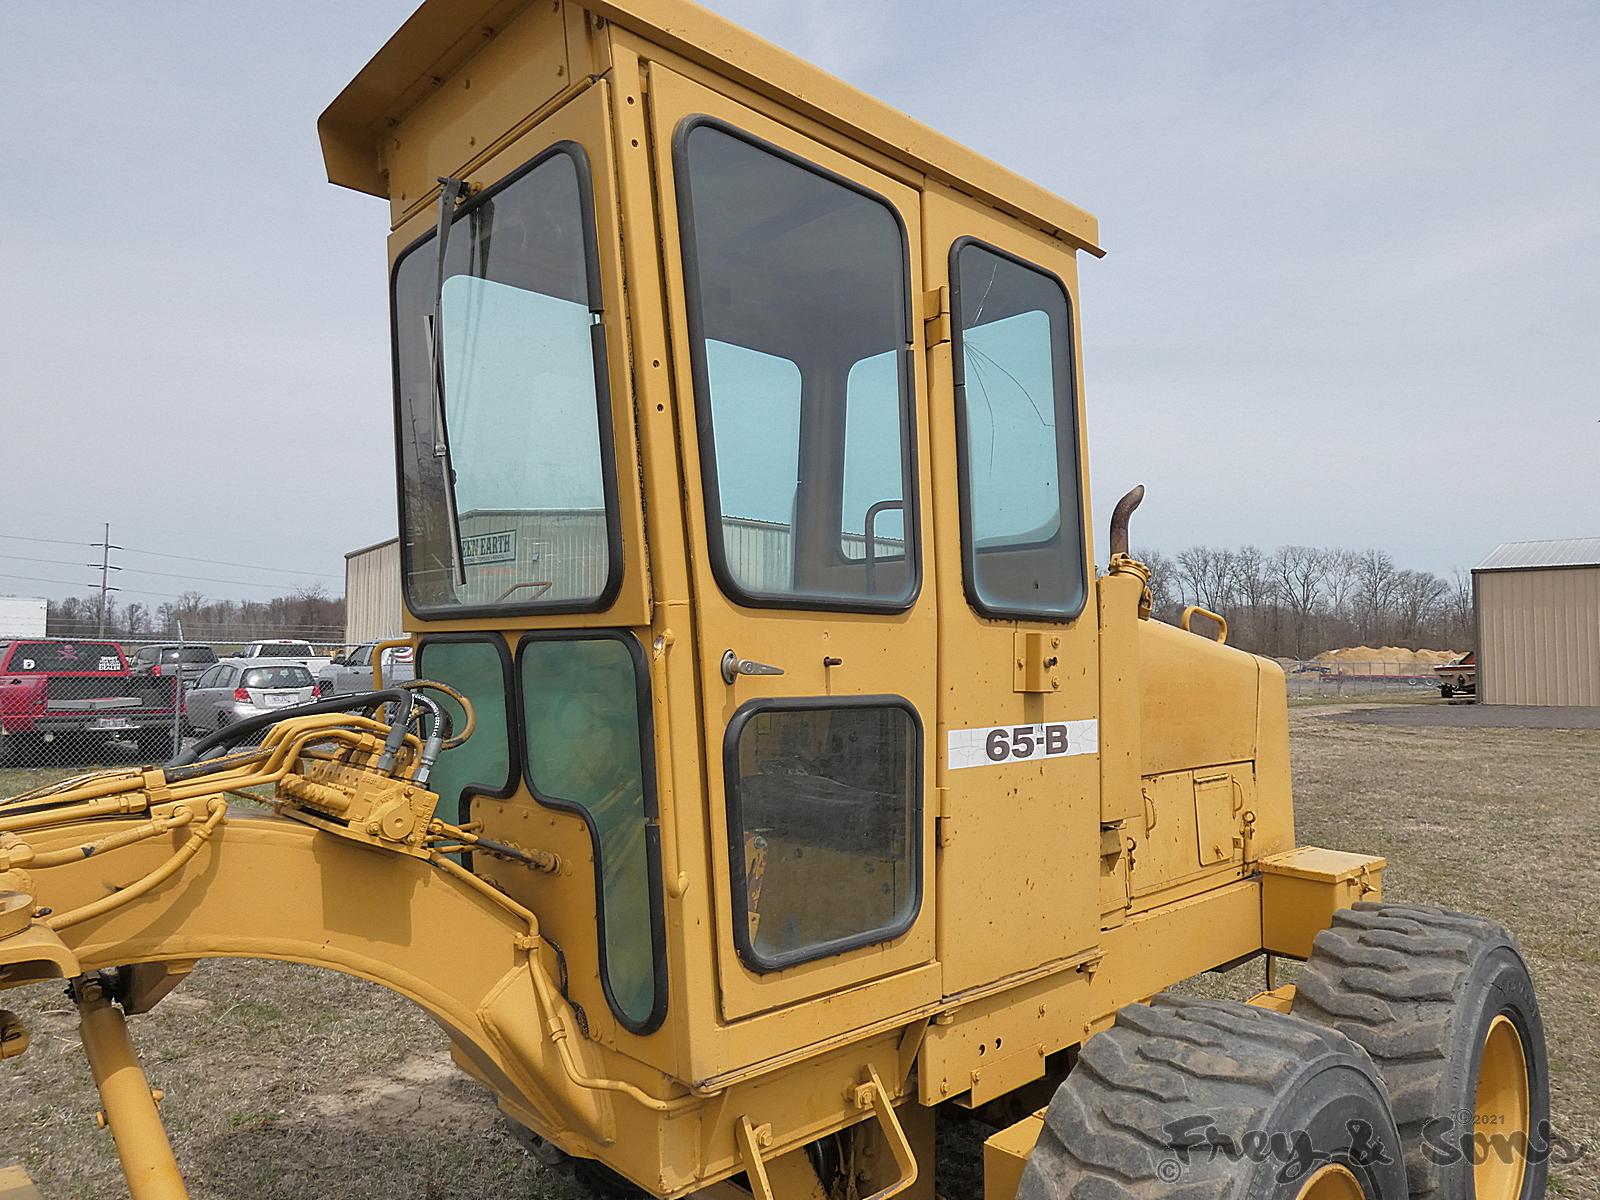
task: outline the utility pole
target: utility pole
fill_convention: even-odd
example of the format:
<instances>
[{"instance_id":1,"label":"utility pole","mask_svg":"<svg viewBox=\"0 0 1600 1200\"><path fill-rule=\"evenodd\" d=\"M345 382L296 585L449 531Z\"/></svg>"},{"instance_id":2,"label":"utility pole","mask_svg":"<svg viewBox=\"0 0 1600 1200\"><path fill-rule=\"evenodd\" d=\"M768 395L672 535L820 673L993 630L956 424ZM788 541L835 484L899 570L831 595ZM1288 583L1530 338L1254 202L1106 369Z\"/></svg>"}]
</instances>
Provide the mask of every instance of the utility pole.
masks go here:
<instances>
[{"instance_id":1,"label":"utility pole","mask_svg":"<svg viewBox=\"0 0 1600 1200\"><path fill-rule=\"evenodd\" d=\"M92 567L98 565L101 573L99 590L98 637L105 637L108 612L108 592L120 590L109 585L109 572L122 569L109 563L110 550L123 548L109 543L109 523L104 523L103 528L103 539L101 543L90 544L102 549L102 560L100 564L87 564Z\"/></svg>"}]
</instances>

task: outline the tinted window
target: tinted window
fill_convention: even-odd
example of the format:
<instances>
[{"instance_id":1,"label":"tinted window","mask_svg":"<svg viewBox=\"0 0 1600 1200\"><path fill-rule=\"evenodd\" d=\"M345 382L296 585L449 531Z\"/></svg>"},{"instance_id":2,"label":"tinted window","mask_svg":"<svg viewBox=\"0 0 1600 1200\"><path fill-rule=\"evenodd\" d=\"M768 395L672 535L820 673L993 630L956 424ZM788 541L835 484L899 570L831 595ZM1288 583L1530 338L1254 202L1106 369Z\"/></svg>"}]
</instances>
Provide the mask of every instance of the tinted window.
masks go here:
<instances>
[{"instance_id":1,"label":"tinted window","mask_svg":"<svg viewBox=\"0 0 1600 1200\"><path fill-rule=\"evenodd\" d=\"M61 642L26 642L17 644L11 657L8 669L14 673L113 673L122 670L123 661L114 645L107 643Z\"/></svg>"},{"instance_id":2,"label":"tinted window","mask_svg":"<svg viewBox=\"0 0 1600 1200\"><path fill-rule=\"evenodd\" d=\"M441 295L442 403L434 380L433 327L438 271L436 234L404 253L393 282L403 487L403 558L408 596L419 613L464 608L595 608L613 591L620 566L611 477L603 343L593 271L586 171L576 150L554 154L513 180L464 206L451 227Z\"/></svg>"},{"instance_id":3,"label":"tinted window","mask_svg":"<svg viewBox=\"0 0 1600 1200\"><path fill-rule=\"evenodd\" d=\"M916 590L915 555L905 556L906 532L898 502L913 494L912 393L909 371L908 272L904 231L890 205L816 168L693 117L679 131L676 156L680 213L713 565L725 590L749 602L817 607L905 607ZM892 563L866 562L866 516L876 505L875 531Z\"/></svg>"},{"instance_id":4,"label":"tinted window","mask_svg":"<svg viewBox=\"0 0 1600 1200\"><path fill-rule=\"evenodd\" d=\"M265 658L299 658L312 657L313 653L308 643L263 643L259 645L256 657Z\"/></svg>"},{"instance_id":5,"label":"tinted window","mask_svg":"<svg viewBox=\"0 0 1600 1200\"><path fill-rule=\"evenodd\" d=\"M1067 620L1081 611L1086 595L1068 297L1058 280L974 242L959 243L952 261L953 303L958 327L954 350L965 585L970 602L981 611L995 615Z\"/></svg>"},{"instance_id":6,"label":"tinted window","mask_svg":"<svg viewBox=\"0 0 1600 1200\"><path fill-rule=\"evenodd\" d=\"M247 670L241 680L240 686L247 688L299 688L310 687L313 681L309 672L304 666L283 666L281 667L260 667Z\"/></svg>"},{"instance_id":7,"label":"tinted window","mask_svg":"<svg viewBox=\"0 0 1600 1200\"><path fill-rule=\"evenodd\" d=\"M425 641L421 647L419 677L440 681L462 692L473 707L476 729L464 744L440 753L428 786L441 796L441 816L448 821L463 822L469 819L468 804L471 793L508 794L511 787L512 764L508 706L508 662L499 640ZM455 732L462 730L464 715L458 703L441 693L429 693L449 711Z\"/></svg>"},{"instance_id":8,"label":"tinted window","mask_svg":"<svg viewBox=\"0 0 1600 1200\"><path fill-rule=\"evenodd\" d=\"M194 685L194 690L210 689L217 686L226 668L216 667L202 674Z\"/></svg>"},{"instance_id":9,"label":"tinted window","mask_svg":"<svg viewBox=\"0 0 1600 1200\"><path fill-rule=\"evenodd\" d=\"M601 973L608 999L620 1020L636 1029L655 1025L664 1010L658 838L653 790L644 753L650 739L641 722L642 663L635 659L636 646L620 637L526 638L519 651L526 778L540 803L579 813L590 828L596 863L602 951Z\"/></svg>"},{"instance_id":10,"label":"tinted window","mask_svg":"<svg viewBox=\"0 0 1600 1200\"><path fill-rule=\"evenodd\" d=\"M729 796L731 871L736 885L735 938L743 958L757 970L771 970L898 936L914 920L920 901L920 729L910 710L900 704L864 703L833 706L766 706L744 711L730 727L725 766Z\"/></svg>"},{"instance_id":11,"label":"tinted window","mask_svg":"<svg viewBox=\"0 0 1600 1200\"><path fill-rule=\"evenodd\" d=\"M215 662L217 657L214 651L209 647L173 647L161 651L161 660L166 663L202 664ZM141 659L145 656L146 651L141 651Z\"/></svg>"}]
</instances>

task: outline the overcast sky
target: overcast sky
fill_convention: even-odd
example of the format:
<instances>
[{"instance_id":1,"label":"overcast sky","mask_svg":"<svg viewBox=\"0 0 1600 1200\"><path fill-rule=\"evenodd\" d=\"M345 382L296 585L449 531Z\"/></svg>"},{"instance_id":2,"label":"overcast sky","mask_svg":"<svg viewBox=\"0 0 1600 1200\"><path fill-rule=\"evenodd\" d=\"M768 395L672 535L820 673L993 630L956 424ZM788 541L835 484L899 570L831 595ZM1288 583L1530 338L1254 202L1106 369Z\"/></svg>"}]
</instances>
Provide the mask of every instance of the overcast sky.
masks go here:
<instances>
[{"instance_id":1,"label":"overcast sky","mask_svg":"<svg viewBox=\"0 0 1600 1200\"><path fill-rule=\"evenodd\" d=\"M1082 261L1081 311L1096 527L1132 482L1149 485L1134 540L1171 550L1193 542L1384 546L1403 564L1449 572L1506 540L1600 534L1600 4L1133 2L976 4L939 0L716 0L716 9L1096 213L1108 258ZM9 48L0 87L0 339L7 350L0 385L0 593L67 595L89 584L93 557L86 544L111 520L125 599L154 604L191 586L214 596L266 598L302 581L342 590L343 553L394 534L385 272L386 204L324 183L314 119L413 7L393 0L243 5L11 2L0 4L0 44Z\"/></svg>"}]
</instances>

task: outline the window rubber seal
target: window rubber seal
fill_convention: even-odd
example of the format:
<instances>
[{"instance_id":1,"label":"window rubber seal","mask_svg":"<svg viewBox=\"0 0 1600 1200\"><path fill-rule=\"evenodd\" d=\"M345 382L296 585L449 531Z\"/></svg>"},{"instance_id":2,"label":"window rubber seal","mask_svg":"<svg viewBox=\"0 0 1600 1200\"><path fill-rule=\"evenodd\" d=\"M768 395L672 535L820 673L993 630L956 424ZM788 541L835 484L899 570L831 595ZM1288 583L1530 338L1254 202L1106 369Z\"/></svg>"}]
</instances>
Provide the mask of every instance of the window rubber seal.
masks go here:
<instances>
[{"instance_id":1,"label":"window rubber seal","mask_svg":"<svg viewBox=\"0 0 1600 1200\"><path fill-rule=\"evenodd\" d=\"M514 795L521 778L521 740L517 735L517 712L514 694L513 659L505 639L495 633L447 632L422 635L418 640L415 668L417 678L424 679L423 660L428 646L439 644L447 645L486 644L496 648L502 669L502 696L507 736L507 768L505 784L496 788L478 784L463 785L458 798L456 823L462 826L471 822L471 799L480 796L492 799L508 799ZM463 865L471 869L471 850L462 852ZM481 715L474 713L475 720L481 720Z\"/></svg>"},{"instance_id":2,"label":"window rubber seal","mask_svg":"<svg viewBox=\"0 0 1600 1200\"><path fill-rule=\"evenodd\" d=\"M1082 615L1088 605L1089 577L1083 525L1082 450L1078 429L1080 402L1076 380L1076 354L1073 342L1076 314L1071 292L1058 275L1009 251L973 236L962 236L952 243L948 256L951 323L951 370L956 438L956 465L963 590L970 607L982 616L998 620L1070 625ZM1080 592L1076 606L1015 606L990 604L977 590L977 554L972 527L972 491L968 461L969 435L966 396L964 333L961 323L959 254L968 247L975 247L1044 278L1059 289L1065 302L1067 321L1066 337L1055 349L1064 349L1067 390L1066 414L1058 397L1053 397L1058 424L1057 451L1058 471L1061 461L1060 417L1070 415L1070 454L1079 517L1074 556ZM1019 550L1048 547L1050 541L1007 547ZM1065 532L1059 500L1057 506L1058 530Z\"/></svg>"},{"instance_id":3,"label":"window rubber seal","mask_svg":"<svg viewBox=\"0 0 1600 1200\"><path fill-rule=\"evenodd\" d=\"M596 597L575 603L524 601L512 604L418 606L413 597L404 481L405 459L400 432L404 427L396 288L400 269L410 256L438 236L436 230L427 230L397 254L390 270L390 335L396 477L402 484L396 491L402 593L407 610L425 620L509 616L582 614L603 612L613 606L621 592L625 568L617 480L616 446L604 314L592 166L582 144L566 138L552 143L525 163L459 205L451 225L557 156L569 157L577 173L588 309L594 320L590 327L598 421L598 434L607 537L607 578Z\"/></svg>"},{"instance_id":4,"label":"window rubber seal","mask_svg":"<svg viewBox=\"0 0 1600 1200\"><path fill-rule=\"evenodd\" d=\"M768 975L805 963L836 957L865 947L883 944L904 936L921 916L924 897L924 777L925 731L919 712L907 698L891 694L839 697L759 698L746 702L732 716L723 739L723 762L734 944L741 962L754 973ZM747 921L740 918L748 912L748 889L743 852L745 835L739 791L739 741L750 720L763 713L882 708L896 708L909 715L914 735L912 757L914 788L909 800L908 827L914 831L911 841L911 876L914 881L914 896L906 915L897 922L774 956L764 955L752 944Z\"/></svg>"},{"instance_id":5,"label":"window rubber seal","mask_svg":"<svg viewBox=\"0 0 1600 1200\"><path fill-rule=\"evenodd\" d=\"M672 137L673 186L676 202L703 502L707 521L706 537L712 573L724 595L741 606L752 608L879 614L902 614L916 605L922 586L920 474L916 433L917 415L916 375L911 358L915 345L908 228L897 206L872 189L717 117L692 113L679 120ZM722 532L716 523L722 515L702 317L702 292L691 180L687 159L689 138L700 128L710 128L847 189L879 205L893 218L900 240L902 306L904 315L902 369L902 452L907 550L910 580L905 596L878 603L867 598L816 593L799 594L755 591L741 586L731 569ZM835 546L836 563L854 564Z\"/></svg>"},{"instance_id":6,"label":"window rubber seal","mask_svg":"<svg viewBox=\"0 0 1600 1200\"><path fill-rule=\"evenodd\" d=\"M657 1030L666 1016L668 999L663 888L652 703L647 661L638 639L626 629L545 629L526 632L518 640L515 657L515 691L516 725L525 740L527 728L522 666L525 647L535 642L614 641L625 646L633 667L644 813L644 836L651 947L652 1009L641 1021L627 1014L614 996L609 970L602 842L592 815L585 805L543 793L535 786L530 757L521 753L521 778L535 801L546 808L580 817L587 829L594 857L595 904L600 983L608 1006L616 1020L630 1032L641 1036Z\"/></svg>"}]
</instances>

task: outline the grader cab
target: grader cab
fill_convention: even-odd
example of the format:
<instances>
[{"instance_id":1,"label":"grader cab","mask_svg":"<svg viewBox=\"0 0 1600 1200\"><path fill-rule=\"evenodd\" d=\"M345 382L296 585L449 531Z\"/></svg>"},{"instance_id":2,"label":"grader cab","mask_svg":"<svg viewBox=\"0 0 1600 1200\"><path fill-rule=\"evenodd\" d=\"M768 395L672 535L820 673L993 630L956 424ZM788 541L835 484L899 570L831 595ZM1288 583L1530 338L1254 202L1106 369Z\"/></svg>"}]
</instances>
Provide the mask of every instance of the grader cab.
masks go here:
<instances>
[{"instance_id":1,"label":"grader cab","mask_svg":"<svg viewBox=\"0 0 1600 1200\"><path fill-rule=\"evenodd\" d=\"M1102 254L1092 216L682 0L428 0L325 112L319 129L332 182L388 199L402 584L418 680L231 725L168 764L68 780L0 805L0 987L68 979L112 1134L136 1198L184 1194L127 1029L207 956L273 957L346 971L407 995L439 1021L459 1063L548 1151L648 1195L799 1200L935 1196L935 1124L966 1121L985 1131L985 1200L1048 1197L1530 1198L1543 1193L1541 1161L1430 1154L1485 1120L1536 1141L1549 1107L1539 1011L1513 938L1491 921L1381 900L1383 859L1296 844L1282 671L1210 634L1150 621L1147 569L1128 553L1136 490L1118 506L1097 560L1090 513L1078 313L1078 256ZM1227 1001L1164 993L1192 977L1255 959L1266 963L1260 994ZM1296 984L1275 979L1277 960L1305 960Z\"/></svg>"}]
</instances>

